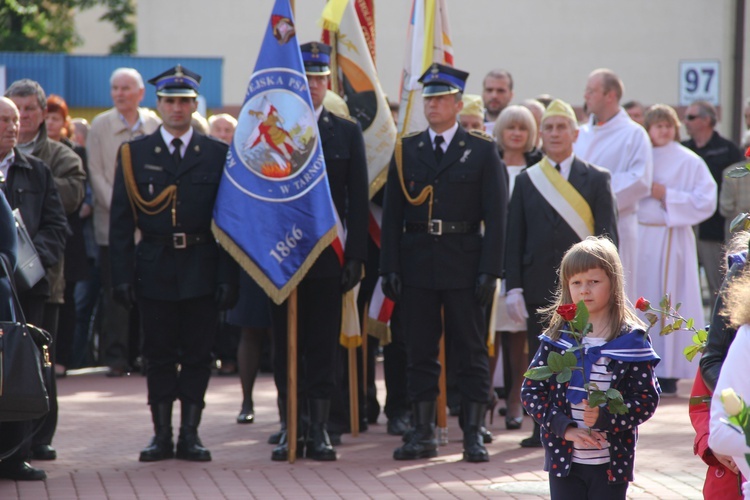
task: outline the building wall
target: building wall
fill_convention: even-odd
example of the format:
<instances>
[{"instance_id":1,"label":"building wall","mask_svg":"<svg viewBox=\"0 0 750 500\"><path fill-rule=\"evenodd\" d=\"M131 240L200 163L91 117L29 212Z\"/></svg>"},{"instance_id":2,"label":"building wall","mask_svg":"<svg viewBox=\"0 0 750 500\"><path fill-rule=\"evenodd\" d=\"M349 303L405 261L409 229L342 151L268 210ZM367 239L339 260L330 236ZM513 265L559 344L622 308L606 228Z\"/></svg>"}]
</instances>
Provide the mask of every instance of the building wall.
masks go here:
<instances>
[{"instance_id":1,"label":"building wall","mask_svg":"<svg viewBox=\"0 0 750 500\"><path fill-rule=\"evenodd\" d=\"M719 128L724 133L729 133L732 76L734 0L564 0L447 0L456 66L471 73L466 92L480 93L482 76L491 68L501 67L511 71L515 80L516 101L546 92L580 106L587 75L597 67L610 67L622 77L626 88L625 100L636 99L650 105L657 102L678 105L679 60L719 59L721 67L721 103L725 117ZM224 57L223 101L225 106L241 105L273 3L269 0L161 0L157 2L140 2L138 6L138 55ZM398 92L411 1L406 0L378 0L376 4L377 62L382 85L389 96L395 96ZM321 31L317 24L324 1L296 0L296 23L299 41L318 39ZM750 48L745 47L745 80L750 85L750 70L747 63Z\"/></svg>"},{"instance_id":2,"label":"building wall","mask_svg":"<svg viewBox=\"0 0 750 500\"><path fill-rule=\"evenodd\" d=\"M109 54L109 47L121 39L121 35L115 31L115 27L112 23L98 20L107 10L102 6L96 6L91 8L80 11L76 14L75 21L76 29L82 39L82 45L75 48L71 53L76 54L103 55Z\"/></svg>"}]
</instances>

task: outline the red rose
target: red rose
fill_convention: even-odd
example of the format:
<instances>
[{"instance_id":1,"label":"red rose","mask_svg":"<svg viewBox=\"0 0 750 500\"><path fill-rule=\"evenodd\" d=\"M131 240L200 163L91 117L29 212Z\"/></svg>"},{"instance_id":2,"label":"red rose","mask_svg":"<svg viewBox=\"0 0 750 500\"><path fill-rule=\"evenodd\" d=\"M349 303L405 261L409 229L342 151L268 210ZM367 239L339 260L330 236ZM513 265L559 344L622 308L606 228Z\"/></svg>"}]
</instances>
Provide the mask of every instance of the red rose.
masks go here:
<instances>
[{"instance_id":1,"label":"red rose","mask_svg":"<svg viewBox=\"0 0 750 500\"><path fill-rule=\"evenodd\" d=\"M641 311L646 312L649 310L650 306L650 302L643 297L640 297L636 302L635 307L636 309Z\"/></svg>"},{"instance_id":2,"label":"red rose","mask_svg":"<svg viewBox=\"0 0 750 500\"><path fill-rule=\"evenodd\" d=\"M745 153L745 158L750 157L750 148L749 146Z\"/></svg>"},{"instance_id":3,"label":"red rose","mask_svg":"<svg viewBox=\"0 0 750 500\"><path fill-rule=\"evenodd\" d=\"M565 321L571 321L575 318L577 310L577 306L574 304L565 304L559 306L556 311Z\"/></svg>"}]
</instances>

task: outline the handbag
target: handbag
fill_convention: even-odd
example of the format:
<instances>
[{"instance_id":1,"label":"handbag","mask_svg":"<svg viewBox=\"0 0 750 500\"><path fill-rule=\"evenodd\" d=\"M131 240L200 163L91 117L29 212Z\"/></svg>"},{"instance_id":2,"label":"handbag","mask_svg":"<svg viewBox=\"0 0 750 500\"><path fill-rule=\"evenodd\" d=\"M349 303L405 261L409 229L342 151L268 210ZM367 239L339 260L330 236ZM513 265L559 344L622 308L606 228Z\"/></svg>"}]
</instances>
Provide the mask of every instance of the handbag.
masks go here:
<instances>
[{"instance_id":1,"label":"handbag","mask_svg":"<svg viewBox=\"0 0 750 500\"><path fill-rule=\"evenodd\" d=\"M52 369L49 357L49 345L53 342L49 333L32 325L26 324L9 264L4 256L0 256L5 276L9 278L14 316L11 321L0 321L0 422L39 419L49 412L49 399L45 381L45 369L48 373Z\"/></svg>"},{"instance_id":2,"label":"handbag","mask_svg":"<svg viewBox=\"0 0 750 500\"><path fill-rule=\"evenodd\" d=\"M38 283L45 275L45 271L41 261L31 238L24 223L20 211L14 208L13 213L16 223L18 238L17 261L17 266L14 275L18 291L24 292L30 289Z\"/></svg>"}]
</instances>

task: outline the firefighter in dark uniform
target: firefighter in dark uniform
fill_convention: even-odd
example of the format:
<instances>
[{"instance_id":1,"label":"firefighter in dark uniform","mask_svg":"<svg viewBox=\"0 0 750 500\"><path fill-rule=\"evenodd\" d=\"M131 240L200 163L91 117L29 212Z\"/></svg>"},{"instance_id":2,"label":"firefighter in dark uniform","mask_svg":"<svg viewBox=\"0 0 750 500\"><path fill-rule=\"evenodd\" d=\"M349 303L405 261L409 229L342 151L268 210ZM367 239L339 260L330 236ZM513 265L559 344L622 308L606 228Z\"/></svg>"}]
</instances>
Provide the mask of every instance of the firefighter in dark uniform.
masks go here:
<instances>
[{"instance_id":1,"label":"firefighter in dark uniform","mask_svg":"<svg viewBox=\"0 0 750 500\"><path fill-rule=\"evenodd\" d=\"M203 447L197 433L211 370L211 352L218 323L218 311L232 306L237 297L239 268L227 253L218 246L210 230L213 207L227 152L227 144L198 133L191 126L191 117L196 108L200 76L179 65L148 81L157 88L157 107L164 124L154 133L124 144L118 153L111 211L110 247L114 298L129 307L136 299L140 308L143 334L143 354L146 359L148 398L156 434L150 445L141 452L140 461L148 462L172 458L194 461L211 461L210 452ZM181 403L181 421L176 453L172 435L172 405L177 398ZM141 231L142 238L136 246L134 235L136 228Z\"/></svg>"},{"instance_id":2,"label":"firefighter in dark uniform","mask_svg":"<svg viewBox=\"0 0 750 500\"><path fill-rule=\"evenodd\" d=\"M343 264L332 245L324 250L298 286L298 330L299 394L309 413L309 427L306 439L298 444L298 456L304 456L317 460L336 460L336 453L330 442L326 427L337 370L335 366L336 350L341 328L342 294L352 289L361 280L367 251L368 225L368 189L366 156L363 137L360 126L355 120L338 116L325 109L323 102L330 78L330 47L317 41L300 46L313 105L318 119L318 127L332 199L346 234ZM286 302L272 308L274 339L274 376L279 398L280 413L285 419L287 395L287 309ZM278 446L272 452L272 460L284 461L288 459L288 444L285 431ZM305 406L300 404L301 414Z\"/></svg>"},{"instance_id":3,"label":"firefighter in dark uniform","mask_svg":"<svg viewBox=\"0 0 750 500\"><path fill-rule=\"evenodd\" d=\"M481 132L467 132L457 122L456 116L462 108L462 94L468 73L435 63L419 80L423 84L424 112L429 126L427 130L405 136L397 147L389 172L384 205L380 272L383 278L383 292L399 304L408 353L407 388L416 426L404 445L394 451L394 459L402 460L433 457L438 454L434 430L440 366L438 361L439 341L443 327L452 349L452 357L458 365L458 387L462 397L464 458L471 463L489 461L480 432L489 392L489 373L484 308L491 303L502 266L508 188L502 174L502 164L493 140ZM444 322L441 318L441 307L444 311Z\"/></svg>"}]
</instances>

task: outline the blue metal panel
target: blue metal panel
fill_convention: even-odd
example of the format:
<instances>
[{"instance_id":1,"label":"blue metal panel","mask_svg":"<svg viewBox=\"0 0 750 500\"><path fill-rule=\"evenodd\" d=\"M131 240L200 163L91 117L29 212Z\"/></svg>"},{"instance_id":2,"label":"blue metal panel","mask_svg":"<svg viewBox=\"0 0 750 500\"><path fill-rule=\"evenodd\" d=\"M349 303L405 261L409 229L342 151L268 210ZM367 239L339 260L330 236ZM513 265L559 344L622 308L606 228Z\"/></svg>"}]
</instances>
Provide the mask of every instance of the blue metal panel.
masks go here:
<instances>
[{"instance_id":1,"label":"blue metal panel","mask_svg":"<svg viewBox=\"0 0 750 500\"><path fill-rule=\"evenodd\" d=\"M0 52L0 65L6 66L6 85L10 86L16 80L28 78L39 82L48 94L65 95L65 60L66 54L40 54L34 53Z\"/></svg>"},{"instance_id":2,"label":"blue metal panel","mask_svg":"<svg viewBox=\"0 0 750 500\"><path fill-rule=\"evenodd\" d=\"M109 79L113 71L120 67L131 67L139 71L144 78L144 82L174 66L180 64L203 76L199 92L205 97L208 107L222 107L222 60L218 58L155 57L115 56L70 56L67 60L67 74L68 104L72 107L111 107L112 103L110 96ZM143 105L155 109L156 99L154 88L146 83L146 92Z\"/></svg>"},{"instance_id":3,"label":"blue metal panel","mask_svg":"<svg viewBox=\"0 0 750 500\"><path fill-rule=\"evenodd\" d=\"M53 93L62 95L70 108L107 108L112 106L109 88L109 79L113 71L120 67L133 67L141 73L145 81L161 73L178 63L203 76L200 92L205 98L208 108L217 108L223 106L222 97L222 76L223 62L221 58L109 56L84 56L59 54L20 53L0 52L0 65L6 65L6 76L8 85L21 78L30 78L39 82L48 94ZM152 86L146 84L146 92L143 105L154 109L156 103L156 98Z\"/></svg>"}]
</instances>

